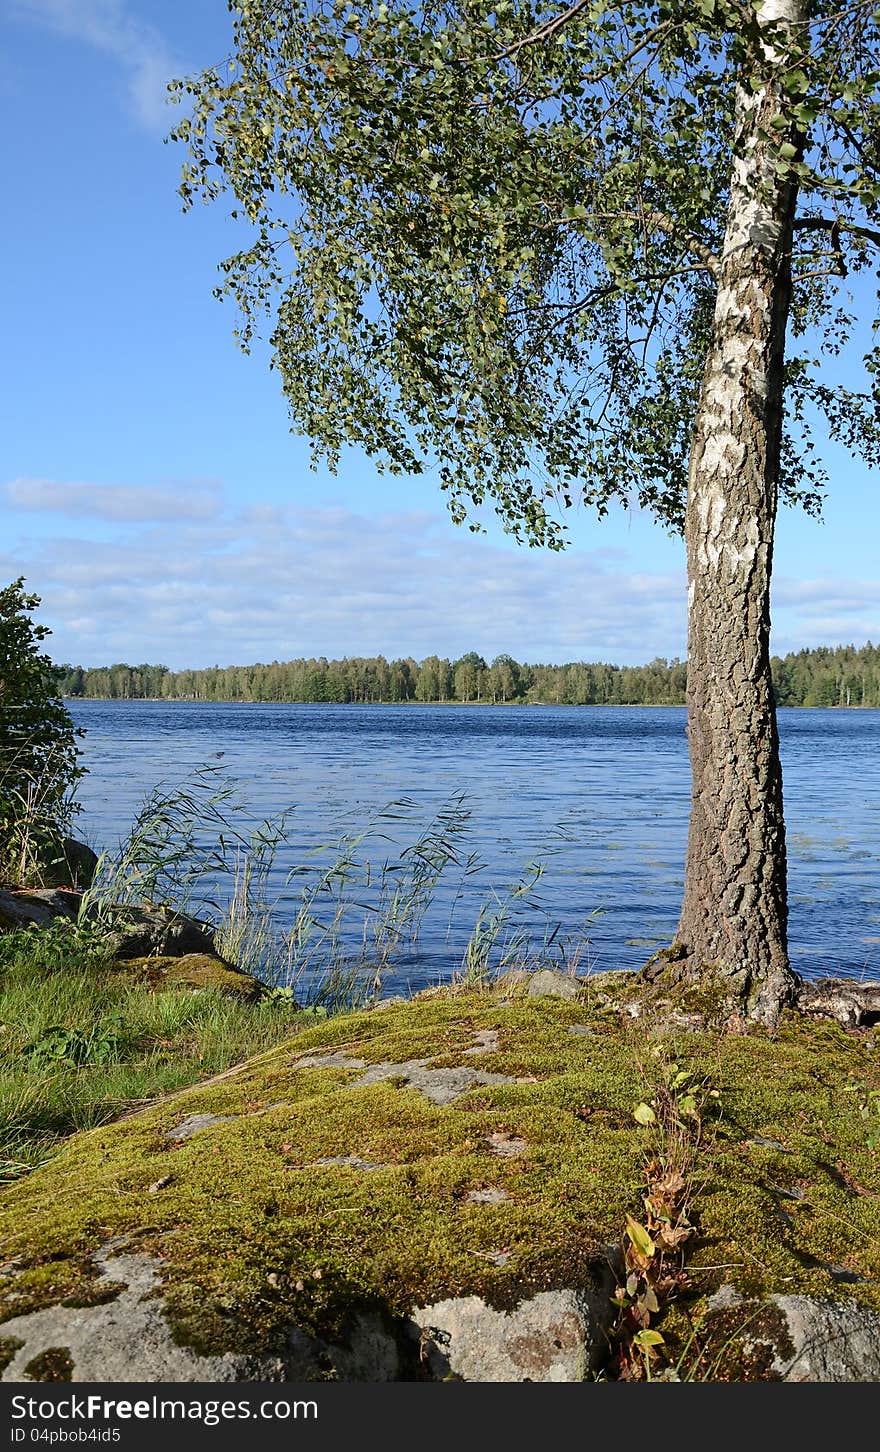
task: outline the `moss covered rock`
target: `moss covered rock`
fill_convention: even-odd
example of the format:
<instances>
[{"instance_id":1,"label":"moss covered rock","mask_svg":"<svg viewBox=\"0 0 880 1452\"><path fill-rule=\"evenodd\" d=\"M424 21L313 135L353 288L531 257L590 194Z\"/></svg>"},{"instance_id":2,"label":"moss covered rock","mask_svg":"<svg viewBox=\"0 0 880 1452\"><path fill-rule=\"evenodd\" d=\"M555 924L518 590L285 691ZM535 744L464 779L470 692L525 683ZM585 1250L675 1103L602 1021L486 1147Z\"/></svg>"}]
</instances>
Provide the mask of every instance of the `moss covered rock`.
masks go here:
<instances>
[{"instance_id":1,"label":"moss covered rock","mask_svg":"<svg viewBox=\"0 0 880 1452\"><path fill-rule=\"evenodd\" d=\"M431 997L400 1006L326 1021L238 1068L113 1125L75 1136L53 1161L0 1195L0 1237L9 1257L0 1286L0 1336L20 1345L5 1375L11 1379L48 1348L69 1347L75 1380L108 1348L108 1324L134 1324L145 1305L165 1338L155 1369L139 1360L139 1379L213 1379L221 1376L383 1378L480 1375L469 1353L481 1336L511 1352L489 1375L502 1379L571 1379L598 1363L613 1313L611 1267L627 1216L641 1214L646 1161L663 1149L656 1126L640 1127L632 1110L651 1096L670 1055L711 1088L690 1201L696 1228L687 1284L661 1324L672 1357L691 1317L710 1315L709 1298L724 1283L753 1301L777 1294L880 1310L880 1173L862 1110L880 1088L876 1049L836 1025L788 1016L776 1036L686 1030L653 1012L636 1017L595 993L579 1001L513 999L477 992ZM114 1312L108 1284L134 1300ZM150 1279L149 1291L134 1293L140 1275Z\"/></svg>"},{"instance_id":2,"label":"moss covered rock","mask_svg":"<svg viewBox=\"0 0 880 1452\"><path fill-rule=\"evenodd\" d=\"M156 989L173 988L212 989L248 1001L256 1001L262 993L262 985L255 978L228 964L216 955L208 953L191 953L181 956L150 956L124 960L125 970L143 978Z\"/></svg>"}]
</instances>

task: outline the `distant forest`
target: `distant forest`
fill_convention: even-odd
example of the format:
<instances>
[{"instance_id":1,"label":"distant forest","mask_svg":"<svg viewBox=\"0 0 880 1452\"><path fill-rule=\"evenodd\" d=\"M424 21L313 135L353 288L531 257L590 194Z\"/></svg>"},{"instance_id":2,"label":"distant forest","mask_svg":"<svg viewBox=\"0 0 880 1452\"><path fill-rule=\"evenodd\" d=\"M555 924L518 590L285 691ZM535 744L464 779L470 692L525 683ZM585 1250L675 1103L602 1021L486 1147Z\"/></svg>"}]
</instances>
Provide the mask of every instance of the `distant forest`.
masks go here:
<instances>
[{"instance_id":1,"label":"distant forest","mask_svg":"<svg viewBox=\"0 0 880 1452\"><path fill-rule=\"evenodd\" d=\"M62 665L61 693L67 697L299 703L523 703L575 705L671 705L684 703L686 663L659 658L639 667L577 662L560 665L520 664L508 655L499 655L489 663L473 651L455 660L431 655L422 660L349 657L339 660L313 658L251 665L172 671L165 666L117 664L89 669ZM782 706L880 707L880 648L869 643L863 647L816 648L772 658L773 678L777 703Z\"/></svg>"}]
</instances>

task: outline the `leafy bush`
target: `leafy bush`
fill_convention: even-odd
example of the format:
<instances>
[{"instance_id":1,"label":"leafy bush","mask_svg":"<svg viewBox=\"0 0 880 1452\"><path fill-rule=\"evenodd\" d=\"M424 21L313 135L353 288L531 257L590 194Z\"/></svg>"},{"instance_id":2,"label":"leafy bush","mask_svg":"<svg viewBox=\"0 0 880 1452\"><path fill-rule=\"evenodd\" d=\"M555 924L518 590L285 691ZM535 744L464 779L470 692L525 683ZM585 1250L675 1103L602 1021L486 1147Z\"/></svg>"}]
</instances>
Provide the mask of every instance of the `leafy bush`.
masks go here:
<instances>
[{"instance_id":1,"label":"leafy bush","mask_svg":"<svg viewBox=\"0 0 880 1452\"><path fill-rule=\"evenodd\" d=\"M73 787L85 769L79 764L78 733L58 694L60 671L38 647L51 631L29 618L41 601L38 596L25 593L22 576L0 592L0 876L21 882L38 873L40 864L56 850L69 829L74 810Z\"/></svg>"},{"instance_id":2,"label":"leafy bush","mask_svg":"<svg viewBox=\"0 0 880 1452\"><path fill-rule=\"evenodd\" d=\"M118 1060L124 1041L124 1021L121 1014L115 1012L106 1023L93 1025L88 1029L70 1028L53 1024L23 1050L23 1054L33 1064L41 1067L53 1063L105 1065Z\"/></svg>"}]
</instances>

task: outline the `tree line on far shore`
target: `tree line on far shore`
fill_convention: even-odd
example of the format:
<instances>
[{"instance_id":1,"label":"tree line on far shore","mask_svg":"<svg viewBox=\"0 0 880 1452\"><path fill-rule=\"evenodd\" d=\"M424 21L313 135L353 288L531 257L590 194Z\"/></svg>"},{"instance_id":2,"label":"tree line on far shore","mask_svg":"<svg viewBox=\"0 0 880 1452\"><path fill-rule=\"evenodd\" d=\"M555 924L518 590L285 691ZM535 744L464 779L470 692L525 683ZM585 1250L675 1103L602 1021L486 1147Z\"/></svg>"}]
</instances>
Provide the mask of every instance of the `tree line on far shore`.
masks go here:
<instances>
[{"instance_id":1,"label":"tree line on far shore","mask_svg":"<svg viewBox=\"0 0 880 1452\"><path fill-rule=\"evenodd\" d=\"M657 658L642 666L618 666L605 663L521 664L505 653L488 662L473 650L454 660L432 654L420 662L410 657L389 660L384 657L302 658L284 662L175 671L161 665L119 663L104 667L61 666L60 693L71 698L138 699L312 703L522 703L575 705L673 705L685 703L686 662ZM807 648L772 660L773 680L777 704L784 706L880 707L880 646Z\"/></svg>"}]
</instances>

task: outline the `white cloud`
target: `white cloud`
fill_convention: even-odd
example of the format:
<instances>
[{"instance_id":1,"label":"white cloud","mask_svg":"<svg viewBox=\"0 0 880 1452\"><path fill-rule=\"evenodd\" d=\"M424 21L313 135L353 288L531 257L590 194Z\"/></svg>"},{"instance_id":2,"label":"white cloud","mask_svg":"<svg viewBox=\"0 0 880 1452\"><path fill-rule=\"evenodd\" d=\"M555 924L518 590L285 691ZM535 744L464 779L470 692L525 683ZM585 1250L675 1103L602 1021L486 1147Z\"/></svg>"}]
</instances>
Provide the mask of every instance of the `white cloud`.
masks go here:
<instances>
[{"instance_id":1,"label":"white cloud","mask_svg":"<svg viewBox=\"0 0 880 1452\"><path fill-rule=\"evenodd\" d=\"M52 512L78 518L122 522L186 520L206 520L216 518L221 508L220 486L210 481L185 481L153 486L110 485L25 478L19 478L0 486L0 494L9 506L23 512Z\"/></svg>"},{"instance_id":2,"label":"white cloud","mask_svg":"<svg viewBox=\"0 0 880 1452\"><path fill-rule=\"evenodd\" d=\"M155 27L130 14L123 0L11 0L12 15L32 21L59 35L83 42L117 61L126 74L131 102L137 119L149 129L168 129L169 121L166 88L168 81L181 73L180 63L174 60L168 47Z\"/></svg>"},{"instance_id":3,"label":"white cloud","mask_svg":"<svg viewBox=\"0 0 880 1452\"><path fill-rule=\"evenodd\" d=\"M474 648L488 659L502 651L527 661L601 660L632 664L685 653L685 571L633 569L623 551L572 549L561 554L517 549L456 530L443 514L419 511L361 515L343 508L306 509L254 504L237 513L223 512L217 487L196 494L162 485L150 490L82 484L73 509L78 533L14 541L8 529L0 555L0 582L25 574L28 588L43 596L42 619L54 629L50 646L54 657L94 665L120 659L161 661L175 668L321 655L457 655ZM781 578L774 593L774 651L880 638L880 590L875 583L830 578L805 582ZM47 488L39 508L56 507L57 497Z\"/></svg>"},{"instance_id":4,"label":"white cloud","mask_svg":"<svg viewBox=\"0 0 880 1452\"><path fill-rule=\"evenodd\" d=\"M804 614L825 614L830 610L836 613L862 612L869 602L880 603L880 581L843 580L827 577L797 581L784 578L774 587L775 598L781 604L798 607Z\"/></svg>"},{"instance_id":5,"label":"white cloud","mask_svg":"<svg viewBox=\"0 0 880 1452\"><path fill-rule=\"evenodd\" d=\"M43 596L41 616L53 629L52 654L91 665L113 659L161 660L172 666L230 663L304 655L461 653L472 647L490 658L503 650L530 661L594 658L639 660L684 649L683 580L673 575L633 576L603 551L556 554L511 549L456 531L444 516L413 512L364 517L342 509L250 510L238 517L164 523L115 531L113 540L60 537L22 542L0 559L0 578L25 573L29 588Z\"/></svg>"}]
</instances>

